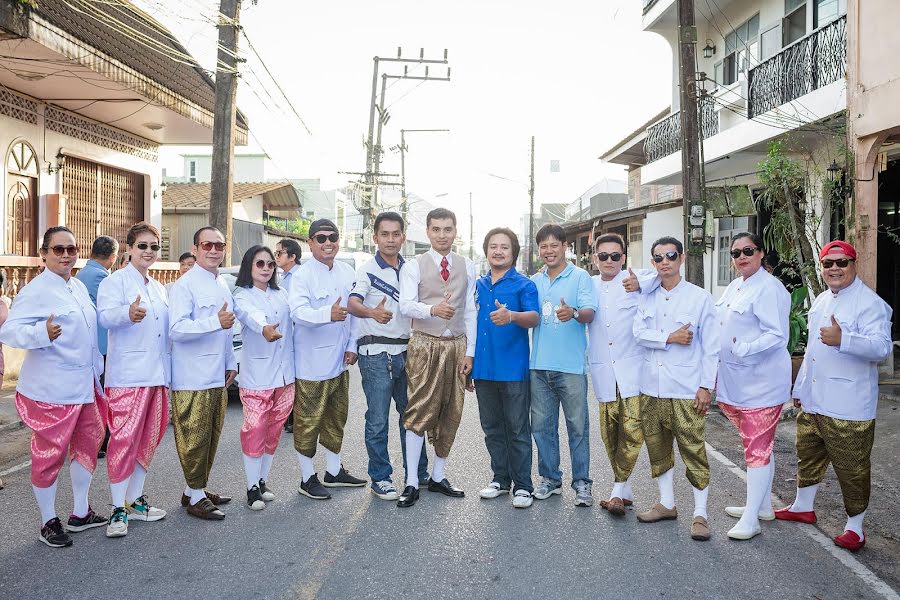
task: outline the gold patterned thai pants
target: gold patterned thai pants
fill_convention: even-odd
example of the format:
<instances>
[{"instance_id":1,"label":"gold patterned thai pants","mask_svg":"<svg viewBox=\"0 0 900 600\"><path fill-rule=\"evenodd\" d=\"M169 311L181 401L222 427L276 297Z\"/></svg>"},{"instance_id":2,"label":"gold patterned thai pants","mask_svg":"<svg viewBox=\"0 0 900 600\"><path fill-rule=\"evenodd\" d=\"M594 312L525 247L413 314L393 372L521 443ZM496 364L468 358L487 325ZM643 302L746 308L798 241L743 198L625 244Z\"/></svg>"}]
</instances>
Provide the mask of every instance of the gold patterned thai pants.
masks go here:
<instances>
[{"instance_id":1,"label":"gold patterned thai pants","mask_svg":"<svg viewBox=\"0 0 900 600\"><path fill-rule=\"evenodd\" d=\"M227 392L225 387L202 390L180 390L172 392L173 421L176 447L187 485L193 489L204 489L207 485L223 426L227 402Z\"/></svg>"},{"instance_id":2,"label":"gold patterned thai pants","mask_svg":"<svg viewBox=\"0 0 900 600\"><path fill-rule=\"evenodd\" d=\"M349 396L349 373L345 370L339 375L331 379L320 381L297 380L296 385L294 409L294 445L297 452L311 458L315 455L317 442L333 453L340 453L344 434L344 427L348 418Z\"/></svg>"},{"instance_id":3,"label":"gold patterned thai pants","mask_svg":"<svg viewBox=\"0 0 900 600\"><path fill-rule=\"evenodd\" d=\"M705 445L705 415L698 415L694 409L694 401L689 399L656 398L642 394L640 398L641 424L651 464L651 472L654 479L674 467L674 458L673 439L678 445L680 455L686 467L686 475L692 486L698 489L704 489L709 485L710 470Z\"/></svg>"},{"instance_id":4,"label":"gold patterned thai pants","mask_svg":"<svg viewBox=\"0 0 900 600\"><path fill-rule=\"evenodd\" d=\"M617 388L616 393L616 400L612 402L601 402L599 406L600 426L600 431L613 471L615 482L620 483L627 481L631 474L637 461L644 438L641 426L640 395L622 399Z\"/></svg>"},{"instance_id":5,"label":"gold patterned thai pants","mask_svg":"<svg viewBox=\"0 0 900 600\"><path fill-rule=\"evenodd\" d=\"M846 512L850 516L858 515L867 509L869 503L871 479L871 453L874 441L875 420L857 421L839 419L817 414L810 414L802 411L797 416L797 433L796 446L798 458L798 487L806 487L820 483L823 479L829 462L832 464L841 488Z\"/></svg>"},{"instance_id":6,"label":"gold patterned thai pants","mask_svg":"<svg viewBox=\"0 0 900 600\"><path fill-rule=\"evenodd\" d=\"M448 456L461 420L465 393L465 376L459 372L459 365L464 361L467 337L447 338L431 336L414 330L408 346L406 364L408 379L408 403L404 416L404 428L422 437L427 433L437 456L444 458Z\"/></svg>"}]
</instances>

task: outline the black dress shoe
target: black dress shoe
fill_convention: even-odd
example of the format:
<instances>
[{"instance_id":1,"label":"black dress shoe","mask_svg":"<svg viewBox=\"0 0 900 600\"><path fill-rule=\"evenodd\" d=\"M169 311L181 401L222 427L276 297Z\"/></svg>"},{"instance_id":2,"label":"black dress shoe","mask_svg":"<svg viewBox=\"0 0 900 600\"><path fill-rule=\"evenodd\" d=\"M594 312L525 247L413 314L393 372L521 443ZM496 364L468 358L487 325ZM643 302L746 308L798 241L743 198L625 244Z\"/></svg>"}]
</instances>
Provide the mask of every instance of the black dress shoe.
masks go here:
<instances>
[{"instance_id":1,"label":"black dress shoe","mask_svg":"<svg viewBox=\"0 0 900 600\"><path fill-rule=\"evenodd\" d=\"M428 491L441 493L449 497L464 497L465 495L464 491L453 486L449 482L449 481L445 478L439 482L431 481L428 485Z\"/></svg>"},{"instance_id":2,"label":"black dress shoe","mask_svg":"<svg viewBox=\"0 0 900 600\"><path fill-rule=\"evenodd\" d=\"M397 506L402 508L413 506L419 498L419 489L412 486L406 486L402 494L397 502Z\"/></svg>"}]
</instances>

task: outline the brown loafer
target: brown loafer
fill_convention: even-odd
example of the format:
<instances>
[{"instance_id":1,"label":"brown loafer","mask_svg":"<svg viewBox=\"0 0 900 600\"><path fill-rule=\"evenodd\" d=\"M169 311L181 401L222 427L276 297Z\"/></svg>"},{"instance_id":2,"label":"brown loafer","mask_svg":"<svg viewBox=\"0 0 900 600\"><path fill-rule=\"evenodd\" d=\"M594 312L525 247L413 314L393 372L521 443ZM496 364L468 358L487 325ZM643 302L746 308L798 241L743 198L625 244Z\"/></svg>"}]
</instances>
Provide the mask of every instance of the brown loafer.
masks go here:
<instances>
[{"instance_id":1,"label":"brown loafer","mask_svg":"<svg viewBox=\"0 0 900 600\"><path fill-rule=\"evenodd\" d=\"M674 506L671 510L660 503L656 503L651 509L637 514L637 518L640 522L647 523L652 523L664 520L672 520L677 519L677 508Z\"/></svg>"},{"instance_id":2,"label":"brown loafer","mask_svg":"<svg viewBox=\"0 0 900 600\"><path fill-rule=\"evenodd\" d=\"M625 507L623 499L617 497L613 497L608 501L608 505L607 510L612 514L616 516L625 516Z\"/></svg>"},{"instance_id":3,"label":"brown loafer","mask_svg":"<svg viewBox=\"0 0 900 600\"><path fill-rule=\"evenodd\" d=\"M711 533L707 519L701 516L695 516L690 529L691 539L699 541L706 541L710 539Z\"/></svg>"},{"instance_id":4,"label":"brown loafer","mask_svg":"<svg viewBox=\"0 0 900 600\"><path fill-rule=\"evenodd\" d=\"M608 510L609 506L610 500L600 500L600 504L602 508ZM630 499L622 499L623 505L626 507L632 506L634 502Z\"/></svg>"},{"instance_id":5,"label":"brown loafer","mask_svg":"<svg viewBox=\"0 0 900 600\"><path fill-rule=\"evenodd\" d=\"M205 491L206 496L213 504L217 506L229 503L233 498L226 496L221 496L217 494L207 491ZM183 494L181 498L181 506L186 507L190 506L190 496Z\"/></svg>"},{"instance_id":6,"label":"brown loafer","mask_svg":"<svg viewBox=\"0 0 900 600\"><path fill-rule=\"evenodd\" d=\"M222 520L225 518L225 514L216 507L208 498L204 498L194 505L188 505L187 510L188 514L206 520Z\"/></svg>"}]
</instances>

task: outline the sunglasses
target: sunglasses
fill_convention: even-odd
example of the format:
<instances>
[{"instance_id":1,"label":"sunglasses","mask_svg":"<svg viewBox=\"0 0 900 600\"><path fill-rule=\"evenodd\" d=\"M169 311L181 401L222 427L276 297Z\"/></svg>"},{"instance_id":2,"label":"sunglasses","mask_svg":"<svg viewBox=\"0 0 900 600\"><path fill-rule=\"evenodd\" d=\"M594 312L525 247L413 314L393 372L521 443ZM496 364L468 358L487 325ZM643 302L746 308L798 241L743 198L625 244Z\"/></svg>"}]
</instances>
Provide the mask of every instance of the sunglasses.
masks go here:
<instances>
[{"instance_id":1,"label":"sunglasses","mask_svg":"<svg viewBox=\"0 0 900 600\"><path fill-rule=\"evenodd\" d=\"M611 253L601 252L597 254L597 259L601 262L605 262L610 259L614 262L618 262L622 258L623 254L618 252Z\"/></svg>"},{"instance_id":2,"label":"sunglasses","mask_svg":"<svg viewBox=\"0 0 900 600\"><path fill-rule=\"evenodd\" d=\"M64 255L71 256L77 256L79 253L79 247L76 245L64 246L60 245L56 245L48 248L44 248L45 251L49 250L52 251L55 256L60 257Z\"/></svg>"},{"instance_id":3,"label":"sunglasses","mask_svg":"<svg viewBox=\"0 0 900 600\"><path fill-rule=\"evenodd\" d=\"M266 267L273 269L275 268L276 264L274 261L267 261L260 259L254 263L257 268L262 269Z\"/></svg>"},{"instance_id":4,"label":"sunglasses","mask_svg":"<svg viewBox=\"0 0 900 600\"><path fill-rule=\"evenodd\" d=\"M153 252L159 252L161 246L158 244L149 244L145 242L141 242L136 244L136 248L142 251L146 251L149 248Z\"/></svg>"},{"instance_id":5,"label":"sunglasses","mask_svg":"<svg viewBox=\"0 0 900 600\"><path fill-rule=\"evenodd\" d=\"M821 261L822 266L827 269L832 267L836 265L841 268L845 268L852 262L854 262L854 259L825 259Z\"/></svg>"},{"instance_id":6,"label":"sunglasses","mask_svg":"<svg viewBox=\"0 0 900 600\"><path fill-rule=\"evenodd\" d=\"M276 258L278 258L289 253L283 250L278 250L274 252Z\"/></svg>"},{"instance_id":7,"label":"sunglasses","mask_svg":"<svg viewBox=\"0 0 900 600\"><path fill-rule=\"evenodd\" d=\"M201 250L208 252L215 248L216 251L224 251L226 246L225 242L219 242L203 241L205 242L200 242L199 246Z\"/></svg>"},{"instance_id":8,"label":"sunglasses","mask_svg":"<svg viewBox=\"0 0 900 600\"><path fill-rule=\"evenodd\" d=\"M730 254L733 259L739 258L742 254L745 256L749 257L759 250L758 248L754 247L746 247L742 249L734 249L730 251Z\"/></svg>"},{"instance_id":9,"label":"sunglasses","mask_svg":"<svg viewBox=\"0 0 900 600\"><path fill-rule=\"evenodd\" d=\"M328 235L322 234L316 234L314 237L315 241L320 244L324 244L327 241L334 243L339 240L339 234L335 232Z\"/></svg>"},{"instance_id":10,"label":"sunglasses","mask_svg":"<svg viewBox=\"0 0 900 600\"><path fill-rule=\"evenodd\" d=\"M670 251L662 255L657 254L653 256L653 260L657 263L661 263L665 259L671 262L677 261L679 254L677 251Z\"/></svg>"}]
</instances>

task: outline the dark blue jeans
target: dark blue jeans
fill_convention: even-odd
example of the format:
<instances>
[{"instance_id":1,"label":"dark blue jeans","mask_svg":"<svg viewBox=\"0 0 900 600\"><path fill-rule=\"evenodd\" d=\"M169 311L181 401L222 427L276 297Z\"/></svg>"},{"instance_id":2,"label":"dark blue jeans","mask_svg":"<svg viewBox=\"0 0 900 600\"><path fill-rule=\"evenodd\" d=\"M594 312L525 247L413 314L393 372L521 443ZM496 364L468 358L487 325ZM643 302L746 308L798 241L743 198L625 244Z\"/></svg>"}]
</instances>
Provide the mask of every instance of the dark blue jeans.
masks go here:
<instances>
[{"instance_id":1,"label":"dark blue jeans","mask_svg":"<svg viewBox=\"0 0 900 600\"><path fill-rule=\"evenodd\" d=\"M362 379L362 386L367 399L367 410L365 414L365 442L369 458L368 473L373 481L391 480L392 468L388 451L388 423L391 400L393 398L399 418L398 422L404 469L406 464L405 430L403 426L403 417L407 404L407 377L405 367L406 352L394 355L384 352L373 356L358 355L358 363ZM424 447L418 466L420 482L424 480L428 475L428 459Z\"/></svg>"},{"instance_id":2,"label":"dark blue jeans","mask_svg":"<svg viewBox=\"0 0 900 600\"><path fill-rule=\"evenodd\" d=\"M485 442L490 456L493 479L503 487L508 488L513 483L516 489L524 489L532 493L533 487L531 478L532 462L532 445L531 438L529 381L504 382L485 380L476 380L475 384L481 424L485 435Z\"/></svg>"},{"instance_id":3,"label":"dark blue jeans","mask_svg":"<svg viewBox=\"0 0 900 600\"><path fill-rule=\"evenodd\" d=\"M554 371L531 370L531 418L533 434L538 453L538 470L542 477L561 483L559 439L559 410L561 405L565 417L572 468L573 487L576 481L592 482L589 476L590 459L589 454L589 420L587 400L587 376L583 374L572 374Z\"/></svg>"}]
</instances>

